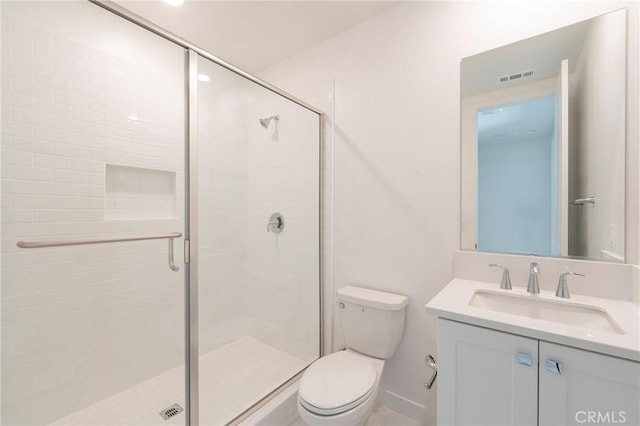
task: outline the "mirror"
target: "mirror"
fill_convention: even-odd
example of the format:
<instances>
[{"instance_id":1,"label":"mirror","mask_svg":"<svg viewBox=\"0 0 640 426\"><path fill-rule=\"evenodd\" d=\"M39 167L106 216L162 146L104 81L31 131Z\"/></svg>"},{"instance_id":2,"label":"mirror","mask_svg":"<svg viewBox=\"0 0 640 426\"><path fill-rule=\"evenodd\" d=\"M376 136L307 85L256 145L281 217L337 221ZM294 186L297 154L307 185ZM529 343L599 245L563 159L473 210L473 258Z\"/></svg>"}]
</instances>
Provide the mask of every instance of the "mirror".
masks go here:
<instances>
[{"instance_id":1,"label":"mirror","mask_svg":"<svg viewBox=\"0 0 640 426\"><path fill-rule=\"evenodd\" d=\"M624 262L625 230L625 114L626 92L626 10L619 10L544 34L463 59L461 63L461 249L466 250L551 256L565 256Z\"/></svg>"}]
</instances>

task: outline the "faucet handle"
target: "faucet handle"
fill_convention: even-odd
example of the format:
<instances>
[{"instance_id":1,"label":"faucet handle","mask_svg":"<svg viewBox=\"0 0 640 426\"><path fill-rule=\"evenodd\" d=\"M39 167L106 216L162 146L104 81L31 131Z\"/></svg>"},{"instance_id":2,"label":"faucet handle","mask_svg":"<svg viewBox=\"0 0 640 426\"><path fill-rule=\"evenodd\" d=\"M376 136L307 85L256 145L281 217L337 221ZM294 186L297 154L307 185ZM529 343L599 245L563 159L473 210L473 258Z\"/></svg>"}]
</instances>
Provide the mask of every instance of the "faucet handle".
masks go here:
<instances>
[{"instance_id":1,"label":"faucet handle","mask_svg":"<svg viewBox=\"0 0 640 426\"><path fill-rule=\"evenodd\" d=\"M571 271L570 271L568 272L567 272L560 274L561 279L566 276L569 275L574 275L583 277L587 277L585 276L587 275L579 273ZM566 278L565 279L566 281Z\"/></svg>"},{"instance_id":2,"label":"faucet handle","mask_svg":"<svg viewBox=\"0 0 640 426\"><path fill-rule=\"evenodd\" d=\"M576 272L571 271L560 274L558 285L556 292L556 297L566 298L570 298L570 294L568 288L566 277L568 275L574 275L584 277L586 277L586 275Z\"/></svg>"},{"instance_id":3,"label":"faucet handle","mask_svg":"<svg viewBox=\"0 0 640 426\"><path fill-rule=\"evenodd\" d=\"M508 268L503 266L499 264L490 264L487 266L492 267L498 267L503 269L503 273L500 286L501 289L509 290L513 289L512 288L509 271Z\"/></svg>"}]
</instances>

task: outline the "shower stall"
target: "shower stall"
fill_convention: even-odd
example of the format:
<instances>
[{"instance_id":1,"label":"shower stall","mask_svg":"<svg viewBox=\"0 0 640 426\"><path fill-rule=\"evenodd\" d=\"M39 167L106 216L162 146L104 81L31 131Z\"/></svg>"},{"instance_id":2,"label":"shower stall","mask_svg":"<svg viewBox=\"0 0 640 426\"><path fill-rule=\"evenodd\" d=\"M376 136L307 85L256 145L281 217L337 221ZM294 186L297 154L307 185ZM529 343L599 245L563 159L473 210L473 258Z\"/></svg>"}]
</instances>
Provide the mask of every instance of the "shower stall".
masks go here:
<instances>
[{"instance_id":1,"label":"shower stall","mask_svg":"<svg viewBox=\"0 0 640 426\"><path fill-rule=\"evenodd\" d=\"M220 425L236 423L283 388L322 353L321 200L322 112L110 3L76 2L2 2L2 111L1 404L2 425Z\"/></svg>"}]
</instances>

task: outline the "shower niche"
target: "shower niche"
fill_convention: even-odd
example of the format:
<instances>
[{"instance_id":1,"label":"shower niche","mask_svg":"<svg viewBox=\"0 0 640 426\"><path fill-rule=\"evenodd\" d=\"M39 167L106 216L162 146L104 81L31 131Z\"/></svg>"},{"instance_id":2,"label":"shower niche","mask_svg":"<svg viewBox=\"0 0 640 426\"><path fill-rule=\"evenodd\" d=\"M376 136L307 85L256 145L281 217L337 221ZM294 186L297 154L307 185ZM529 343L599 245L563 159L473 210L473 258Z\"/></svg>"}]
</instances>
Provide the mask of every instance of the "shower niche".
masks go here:
<instances>
[{"instance_id":1,"label":"shower niche","mask_svg":"<svg viewBox=\"0 0 640 426\"><path fill-rule=\"evenodd\" d=\"M105 204L104 211L106 220L133 220L156 219L177 219L176 171L171 171L112 164L107 163L105 167Z\"/></svg>"}]
</instances>

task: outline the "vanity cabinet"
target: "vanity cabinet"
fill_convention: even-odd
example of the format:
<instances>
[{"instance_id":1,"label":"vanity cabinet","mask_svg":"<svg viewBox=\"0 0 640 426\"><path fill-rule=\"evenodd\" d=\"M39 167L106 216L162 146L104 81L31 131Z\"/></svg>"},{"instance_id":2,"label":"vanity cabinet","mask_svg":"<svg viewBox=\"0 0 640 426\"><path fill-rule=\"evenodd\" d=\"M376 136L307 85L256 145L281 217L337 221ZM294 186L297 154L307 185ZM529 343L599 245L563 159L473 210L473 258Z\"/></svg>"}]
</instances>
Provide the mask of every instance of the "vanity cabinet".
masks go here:
<instances>
[{"instance_id":1,"label":"vanity cabinet","mask_svg":"<svg viewBox=\"0 0 640 426\"><path fill-rule=\"evenodd\" d=\"M533 426L537 425L537 387L538 341L536 340L442 319L438 319L438 378L437 415L438 425L512 425ZM520 354L520 364L516 360L516 354Z\"/></svg>"},{"instance_id":2,"label":"vanity cabinet","mask_svg":"<svg viewBox=\"0 0 640 426\"><path fill-rule=\"evenodd\" d=\"M540 341L539 354L539 425L544 426L593 424L615 425L613 424L640 425L640 363L542 341Z\"/></svg>"},{"instance_id":3,"label":"vanity cabinet","mask_svg":"<svg viewBox=\"0 0 640 426\"><path fill-rule=\"evenodd\" d=\"M640 400L640 363L484 328L439 318L438 323L438 425L536 425L547 426L593 424L640 424L639 404Z\"/></svg>"}]
</instances>

